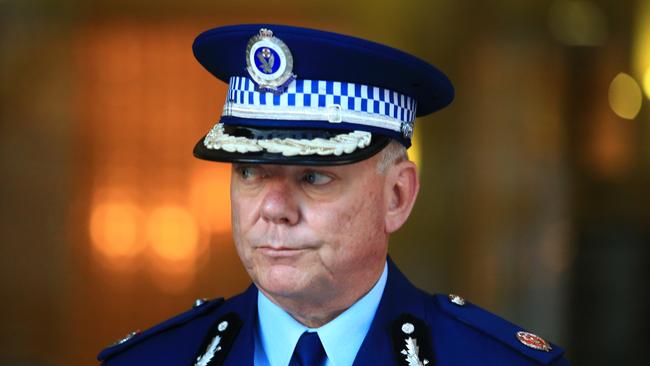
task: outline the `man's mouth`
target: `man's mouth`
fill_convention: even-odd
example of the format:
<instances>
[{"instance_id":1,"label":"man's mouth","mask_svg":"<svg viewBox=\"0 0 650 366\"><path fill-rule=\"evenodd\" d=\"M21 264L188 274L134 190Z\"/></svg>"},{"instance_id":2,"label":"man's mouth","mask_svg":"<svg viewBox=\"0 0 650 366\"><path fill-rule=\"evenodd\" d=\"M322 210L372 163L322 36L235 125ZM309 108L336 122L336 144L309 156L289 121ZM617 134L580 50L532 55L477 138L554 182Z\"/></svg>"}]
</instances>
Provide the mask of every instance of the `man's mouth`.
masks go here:
<instances>
[{"instance_id":1,"label":"man's mouth","mask_svg":"<svg viewBox=\"0 0 650 366\"><path fill-rule=\"evenodd\" d=\"M304 247L282 246L268 245L262 245L256 249L264 255L266 256L279 258L284 257L289 257L299 255L310 249L311 248Z\"/></svg>"}]
</instances>

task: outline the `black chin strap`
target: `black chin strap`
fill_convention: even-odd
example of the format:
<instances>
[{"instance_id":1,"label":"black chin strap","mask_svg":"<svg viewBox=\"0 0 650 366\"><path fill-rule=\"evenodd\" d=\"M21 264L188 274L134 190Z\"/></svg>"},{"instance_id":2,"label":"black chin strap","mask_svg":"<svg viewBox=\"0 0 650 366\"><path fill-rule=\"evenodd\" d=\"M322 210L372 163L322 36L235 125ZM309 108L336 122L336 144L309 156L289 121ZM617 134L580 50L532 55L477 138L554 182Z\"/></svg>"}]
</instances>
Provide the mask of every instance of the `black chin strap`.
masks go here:
<instances>
[{"instance_id":1,"label":"black chin strap","mask_svg":"<svg viewBox=\"0 0 650 366\"><path fill-rule=\"evenodd\" d=\"M311 139L320 138L327 139L332 138L338 135L352 132L349 130L334 130L312 129L283 129L265 128L242 126L224 125L224 132L230 135L240 137L245 137L251 139L264 139L281 138L304 139Z\"/></svg>"}]
</instances>

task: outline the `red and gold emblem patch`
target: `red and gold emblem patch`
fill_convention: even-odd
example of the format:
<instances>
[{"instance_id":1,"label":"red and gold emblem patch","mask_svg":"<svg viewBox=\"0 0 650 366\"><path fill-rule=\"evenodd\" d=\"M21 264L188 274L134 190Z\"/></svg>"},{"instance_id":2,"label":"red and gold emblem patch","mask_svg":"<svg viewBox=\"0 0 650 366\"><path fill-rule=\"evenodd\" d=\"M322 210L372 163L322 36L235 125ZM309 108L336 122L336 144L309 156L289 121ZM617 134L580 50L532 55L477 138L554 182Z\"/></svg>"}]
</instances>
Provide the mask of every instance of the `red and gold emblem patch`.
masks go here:
<instances>
[{"instance_id":1,"label":"red and gold emblem patch","mask_svg":"<svg viewBox=\"0 0 650 366\"><path fill-rule=\"evenodd\" d=\"M534 334L528 332L520 331L516 335L517 339L523 344L531 348L542 351L549 352L552 348L549 343L542 338Z\"/></svg>"}]
</instances>

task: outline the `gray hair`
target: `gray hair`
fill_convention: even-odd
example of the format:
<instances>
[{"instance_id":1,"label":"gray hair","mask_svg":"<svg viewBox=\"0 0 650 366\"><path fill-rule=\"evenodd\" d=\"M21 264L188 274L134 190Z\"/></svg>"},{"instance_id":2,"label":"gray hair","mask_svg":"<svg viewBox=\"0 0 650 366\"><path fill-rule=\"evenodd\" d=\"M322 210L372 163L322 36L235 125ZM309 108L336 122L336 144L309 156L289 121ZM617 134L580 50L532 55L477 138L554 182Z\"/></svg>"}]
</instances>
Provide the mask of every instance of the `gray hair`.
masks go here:
<instances>
[{"instance_id":1,"label":"gray hair","mask_svg":"<svg viewBox=\"0 0 650 366\"><path fill-rule=\"evenodd\" d=\"M377 162L377 170L379 174L384 174L389 166L409 159L407 151L404 145L399 142L395 140L391 140L387 146L382 149L379 153L379 158Z\"/></svg>"}]
</instances>

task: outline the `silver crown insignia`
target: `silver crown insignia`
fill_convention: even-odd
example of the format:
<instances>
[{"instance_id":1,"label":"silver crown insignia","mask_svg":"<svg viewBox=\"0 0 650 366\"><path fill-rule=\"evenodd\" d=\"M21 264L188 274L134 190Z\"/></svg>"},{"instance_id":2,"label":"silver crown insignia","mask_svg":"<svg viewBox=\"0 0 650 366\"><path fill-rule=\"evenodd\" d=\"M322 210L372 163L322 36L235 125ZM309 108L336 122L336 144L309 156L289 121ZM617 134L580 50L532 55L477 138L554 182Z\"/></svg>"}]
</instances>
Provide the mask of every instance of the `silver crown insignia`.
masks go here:
<instances>
[{"instance_id":1,"label":"silver crown insignia","mask_svg":"<svg viewBox=\"0 0 650 366\"><path fill-rule=\"evenodd\" d=\"M265 38L269 38L273 37L273 31L269 29L263 28L261 28L259 32L259 36Z\"/></svg>"}]
</instances>

